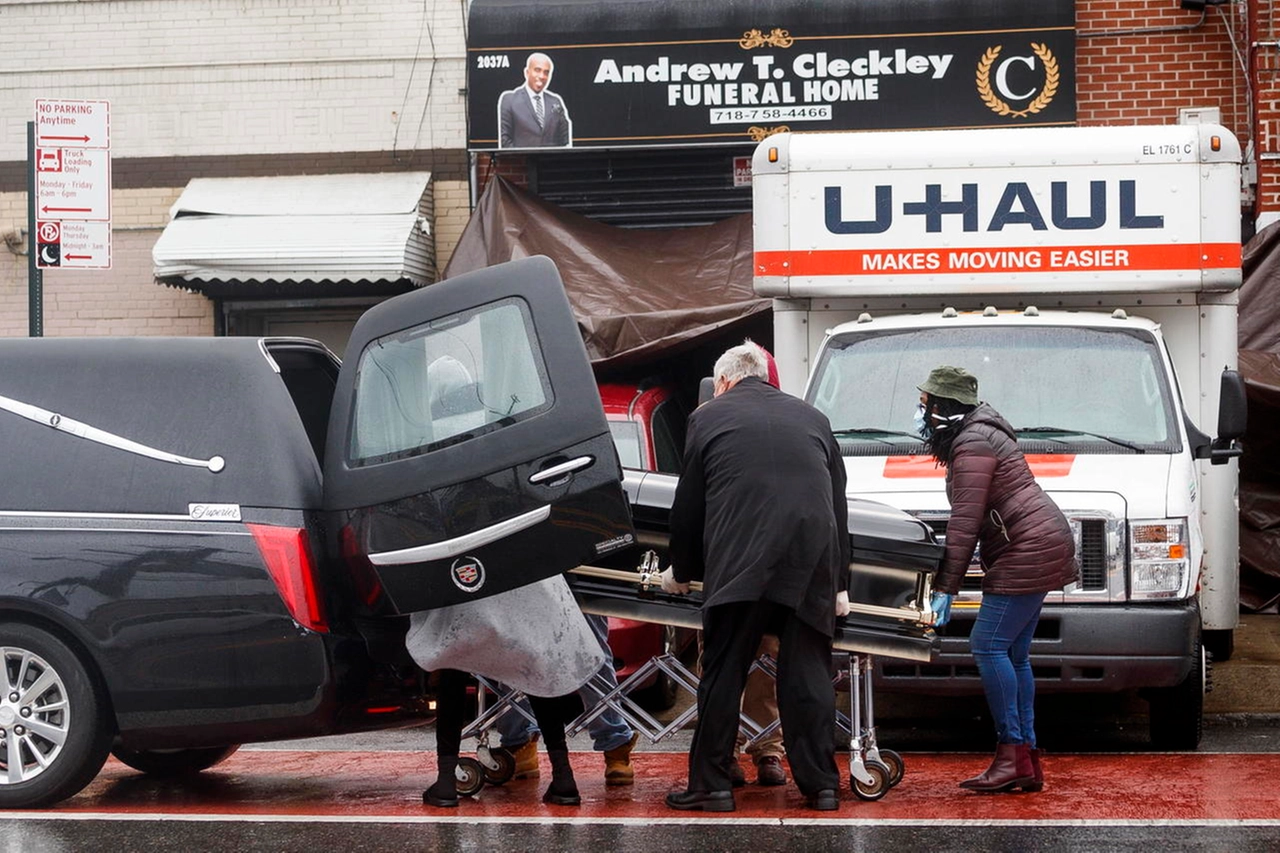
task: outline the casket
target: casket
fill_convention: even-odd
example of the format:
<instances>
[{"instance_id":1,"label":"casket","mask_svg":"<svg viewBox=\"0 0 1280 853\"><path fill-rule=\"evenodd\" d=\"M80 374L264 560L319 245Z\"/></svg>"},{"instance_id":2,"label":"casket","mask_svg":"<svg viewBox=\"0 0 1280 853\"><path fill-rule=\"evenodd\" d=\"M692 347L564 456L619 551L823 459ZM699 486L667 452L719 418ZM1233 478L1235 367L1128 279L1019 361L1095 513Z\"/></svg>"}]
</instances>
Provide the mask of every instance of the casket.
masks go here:
<instances>
[{"instance_id":1,"label":"casket","mask_svg":"<svg viewBox=\"0 0 1280 853\"><path fill-rule=\"evenodd\" d=\"M932 624L934 616L929 607L932 579L944 552L928 525L891 506L854 498L849 501L849 523L852 547L849 588L851 613L838 621L834 645L837 650L923 661L931 660L939 645ZM582 566L569 572L570 587L585 612L700 630L702 596L697 583L689 595L672 595L662 592L658 575L666 565L667 524L676 478L669 475L628 471L624 481L631 504L639 546L606 565Z\"/></svg>"}]
</instances>

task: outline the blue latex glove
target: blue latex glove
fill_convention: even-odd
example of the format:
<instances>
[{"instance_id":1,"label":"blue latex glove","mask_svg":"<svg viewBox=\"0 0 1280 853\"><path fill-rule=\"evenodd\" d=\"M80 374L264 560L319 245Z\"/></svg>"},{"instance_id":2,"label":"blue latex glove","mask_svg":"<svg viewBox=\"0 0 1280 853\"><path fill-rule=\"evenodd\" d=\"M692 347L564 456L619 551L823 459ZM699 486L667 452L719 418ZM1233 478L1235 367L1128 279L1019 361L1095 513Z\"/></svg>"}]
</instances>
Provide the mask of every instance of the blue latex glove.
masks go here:
<instances>
[{"instance_id":1,"label":"blue latex glove","mask_svg":"<svg viewBox=\"0 0 1280 853\"><path fill-rule=\"evenodd\" d=\"M935 616L934 627L941 627L947 624L950 618L950 610L954 596L950 594L942 592L933 592L930 604Z\"/></svg>"}]
</instances>

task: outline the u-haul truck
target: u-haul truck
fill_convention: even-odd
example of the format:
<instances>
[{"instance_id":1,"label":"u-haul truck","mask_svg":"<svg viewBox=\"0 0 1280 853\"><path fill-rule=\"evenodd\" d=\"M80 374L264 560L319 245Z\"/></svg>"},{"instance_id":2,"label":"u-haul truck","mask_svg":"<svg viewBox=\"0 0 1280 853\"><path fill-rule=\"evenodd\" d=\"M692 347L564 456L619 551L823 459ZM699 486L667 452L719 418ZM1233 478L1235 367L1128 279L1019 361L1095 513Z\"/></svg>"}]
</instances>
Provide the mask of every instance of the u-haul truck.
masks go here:
<instances>
[{"instance_id":1,"label":"u-haul truck","mask_svg":"<svg viewBox=\"0 0 1280 853\"><path fill-rule=\"evenodd\" d=\"M760 143L753 161L756 293L774 298L775 350L784 389L802 395L829 416L846 458L850 495L891 504L925 519L944 538L948 513L943 470L926 454L913 422L921 381L939 364L962 366L979 377L979 395L1018 428L1020 445L1040 483L1065 511L1075 532L1082 566L1080 583L1049 596L1032 646L1033 668L1042 691L1114 692L1138 688L1150 701L1151 739L1164 746L1188 749L1200 741L1207 647L1228 655L1237 617L1237 444L1244 427L1244 392L1236 368L1237 290L1240 284L1239 146L1222 126L1150 127L778 134ZM977 557L942 638L942 655L930 665L880 661L875 675L881 687L902 692L981 692L966 640L981 592Z\"/></svg>"}]
</instances>

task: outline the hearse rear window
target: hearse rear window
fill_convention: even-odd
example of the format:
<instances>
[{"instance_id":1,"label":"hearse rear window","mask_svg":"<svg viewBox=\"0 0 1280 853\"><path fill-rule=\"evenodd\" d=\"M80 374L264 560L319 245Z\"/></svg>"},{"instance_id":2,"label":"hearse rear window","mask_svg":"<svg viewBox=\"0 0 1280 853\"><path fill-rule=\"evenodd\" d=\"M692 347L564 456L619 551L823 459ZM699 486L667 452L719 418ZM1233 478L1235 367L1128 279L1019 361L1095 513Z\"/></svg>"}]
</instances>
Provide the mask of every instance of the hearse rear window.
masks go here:
<instances>
[{"instance_id":1,"label":"hearse rear window","mask_svg":"<svg viewBox=\"0 0 1280 853\"><path fill-rule=\"evenodd\" d=\"M549 408L551 395L545 369L534 343L530 313L524 301L515 297L488 304L375 340L360 355L354 391L355 414L348 452L349 464L364 465L410 456L458 444L520 422Z\"/></svg>"}]
</instances>

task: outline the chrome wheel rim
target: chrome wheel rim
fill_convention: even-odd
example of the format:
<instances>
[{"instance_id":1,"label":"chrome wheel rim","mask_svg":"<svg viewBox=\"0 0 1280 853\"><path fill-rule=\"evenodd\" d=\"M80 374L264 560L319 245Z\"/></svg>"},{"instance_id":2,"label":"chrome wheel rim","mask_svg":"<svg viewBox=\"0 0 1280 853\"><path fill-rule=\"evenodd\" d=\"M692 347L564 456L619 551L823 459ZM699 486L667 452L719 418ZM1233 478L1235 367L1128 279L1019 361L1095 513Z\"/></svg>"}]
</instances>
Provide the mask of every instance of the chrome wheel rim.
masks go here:
<instances>
[{"instance_id":1,"label":"chrome wheel rim","mask_svg":"<svg viewBox=\"0 0 1280 853\"><path fill-rule=\"evenodd\" d=\"M0 766L0 784L10 785L28 781L48 769L60 754L69 732L71 712L65 685L61 676L46 660L26 649L4 646L0 651L3 666L0 670Z\"/></svg>"}]
</instances>

